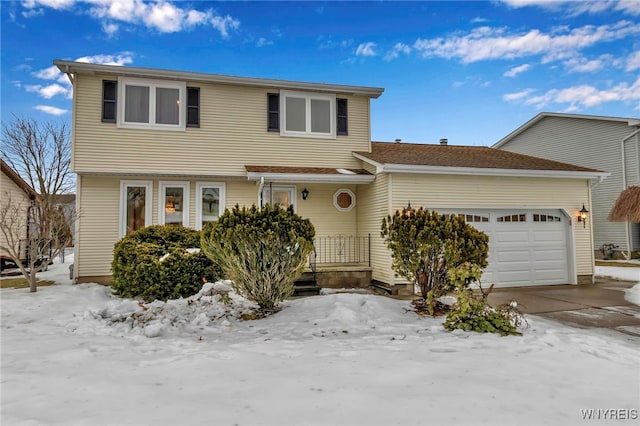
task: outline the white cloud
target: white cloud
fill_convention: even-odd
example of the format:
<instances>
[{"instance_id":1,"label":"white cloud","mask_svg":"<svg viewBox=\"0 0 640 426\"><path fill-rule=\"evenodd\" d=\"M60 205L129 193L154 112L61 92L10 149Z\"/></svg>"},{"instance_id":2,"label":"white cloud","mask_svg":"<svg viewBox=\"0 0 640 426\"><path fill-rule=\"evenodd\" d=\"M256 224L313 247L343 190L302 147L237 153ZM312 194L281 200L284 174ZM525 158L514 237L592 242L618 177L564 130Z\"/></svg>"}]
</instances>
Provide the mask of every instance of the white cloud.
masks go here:
<instances>
[{"instance_id":1,"label":"white cloud","mask_svg":"<svg viewBox=\"0 0 640 426\"><path fill-rule=\"evenodd\" d=\"M133 62L133 58L131 54L127 52L115 55L111 55L101 54L81 57L76 59L77 62L90 63L95 64L110 65L123 66Z\"/></svg>"},{"instance_id":2,"label":"white cloud","mask_svg":"<svg viewBox=\"0 0 640 426\"><path fill-rule=\"evenodd\" d=\"M256 43L257 48L258 47L262 47L270 45L273 45L273 41L271 41L263 37L260 37Z\"/></svg>"},{"instance_id":3,"label":"white cloud","mask_svg":"<svg viewBox=\"0 0 640 426\"><path fill-rule=\"evenodd\" d=\"M640 51L637 51L633 53L627 58L626 64L626 68L625 66L626 71L633 71L637 69L640 69Z\"/></svg>"},{"instance_id":4,"label":"white cloud","mask_svg":"<svg viewBox=\"0 0 640 426\"><path fill-rule=\"evenodd\" d=\"M149 1L141 0L24 0L21 5L26 9L22 14L31 15L42 12L43 8L59 9L68 9L74 6L86 7L90 16L100 20L104 31L107 35L112 36L119 28L118 23L126 23L132 25L142 25L148 28L164 33L173 33L188 30L198 25L209 25L217 30L223 38L229 37L229 31L239 28L240 22L228 15L224 16L216 16L211 10L203 11L195 9L183 8L176 1L162 0Z\"/></svg>"},{"instance_id":5,"label":"white cloud","mask_svg":"<svg viewBox=\"0 0 640 426\"><path fill-rule=\"evenodd\" d=\"M67 87L62 86L56 83L46 86L36 85L29 85L25 86L26 91L36 93L40 96L46 99L49 99L57 95L63 95L68 96L71 89Z\"/></svg>"},{"instance_id":6,"label":"white cloud","mask_svg":"<svg viewBox=\"0 0 640 426\"><path fill-rule=\"evenodd\" d=\"M599 0L595 1L557 0L502 0L502 2L512 8L533 7L537 7L555 11L564 10L568 16L576 16L582 14L596 14L612 10L619 11L636 16L640 15L640 2L637 0Z\"/></svg>"},{"instance_id":7,"label":"white cloud","mask_svg":"<svg viewBox=\"0 0 640 426\"><path fill-rule=\"evenodd\" d=\"M504 95L503 98L506 101L521 101L526 105L530 105L540 109L547 107L549 105L566 105L566 111L575 111L585 108L594 107L605 103L614 102L636 102L640 105L640 77L638 77L634 83L630 83L623 82L608 88L600 89L591 85L584 85L574 86L562 89L552 89L541 95L534 96L530 96L533 92L530 88L521 92Z\"/></svg>"},{"instance_id":8,"label":"white cloud","mask_svg":"<svg viewBox=\"0 0 640 426\"><path fill-rule=\"evenodd\" d=\"M63 115L69 112L68 110L46 105L38 105L33 108L48 114L58 116Z\"/></svg>"},{"instance_id":9,"label":"white cloud","mask_svg":"<svg viewBox=\"0 0 640 426\"><path fill-rule=\"evenodd\" d=\"M526 71L530 69L532 65L528 64L522 64L524 65L517 66L510 69L503 74L506 77L514 77L521 73Z\"/></svg>"},{"instance_id":10,"label":"white cloud","mask_svg":"<svg viewBox=\"0 0 640 426\"><path fill-rule=\"evenodd\" d=\"M388 61L390 61L397 58L400 54L401 53L407 55L411 54L411 48L410 46L403 43L396 43L393 49L384 56L383 60Z\"/></svg>"},{"instance_id":11,"label":"white cloud","mask_svg":"<svg viewBox=\"0 0 640 426\"><path fill-rule=\"evenodd\" d=\"M417 39L413 46L424 57L441 57L449 59L458 58L464 63L469 63L486 60L499 59L511 59L537 55L543 56L542 61L547 62L554 60L565 59L575 56L578 51L604 41L612 41L640 34L640 24L633 23L628 21L621 21L615 24L598 26L588 25L570 30L566 28L559 28L549 33L544 33L537 29L532 29L525 33L508 34L506 28L479 27L466 34L455 34L445 38Z\"/></svg>"},{"instance_id":12,"label":"white cloud","mask_svg":"<svg viewBox=\"0 0 640 426\"><path fill-rule=\"evenodd\" d=\"M503 100L508 102L512 102L520 100L528 96L535 91L533 90L535 89L528 88L518 92L516 92L503 95Z\"/></svg>"},{"instance_id":13,"label":"white cloud","mask_svg":"<svg viewBox=\"0 0 640 426\"><path fill-rule=\"evenodd\" d=\"M488 19L480 17L475 17L469 22L474 24L477 23L485 23L489 21Z\"/></svg>"},{"instance_id":14,"label":"white cloud","mask_svg":"<svg viewBox=\"0 0 640 426\"><path fill-rule=\"evenodd\" d=\"M39 7L46 7L51 8L56 10L60 10L67 9L73 6L76 2L76 0L25 0L21 2L23 7L29 9L33 9Z\"/></svg>"},{"instance_id":15,"label":"white cloud","mask_svg":"<svg viewBox=\"0 0 640 426\"><path fill-rule=\"evenodd\" d=\"M240 26L240 22L228 15L224 17L218 16L214 16L210 21L213 27L217 29L220 33L223 38L228 38L230 29L236 29Z\"/></svg>"},{"instance_id":16,"label":"white cloud","mask_svg":"<svg viewBox=\"0 0 640 426\"><path fill-rule=\"evenodd\" d=\"M117 32L119 29L119 25L114 23L110 23L104 22L102 24L102 29L109 37L113 37Z\"/></svg>"},{"instance_id":17,"label":"white cloud","mask_svg":"<svg viewBox=\"0 0 640 426\"><path fill-rule=\"evenodd\" d=\"M372 42L365 42L367 43L363 43L359 44L355 52L356 56L376 56L375 47L376 47L376 43Z\"/></svg>"},{"instance_id":18,"label":"white cloud","mask_svg":"<svg viewBox=\"0 0 640 426\"><path fill-rule=\"evenodd\" d=\"M36 77L41 79L52 80L57 79L61 73L60 72L57 66L53 65L52 66L33 72L32 75Z\"/></svg>"}]
</instances>

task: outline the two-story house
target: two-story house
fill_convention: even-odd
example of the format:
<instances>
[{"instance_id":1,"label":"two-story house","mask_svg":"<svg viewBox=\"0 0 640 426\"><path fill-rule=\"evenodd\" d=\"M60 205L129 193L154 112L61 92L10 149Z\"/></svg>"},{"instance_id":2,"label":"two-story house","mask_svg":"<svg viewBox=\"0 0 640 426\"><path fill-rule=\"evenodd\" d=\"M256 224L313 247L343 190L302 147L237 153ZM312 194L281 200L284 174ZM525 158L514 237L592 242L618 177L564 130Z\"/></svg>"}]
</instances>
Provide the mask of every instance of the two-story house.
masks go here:
<instances>
[{"instance_id":1,"label":"two-story house","mask_svg":"<svg viewBox=\"0 0 640 426\"><path fill-rule=\"evenodd\" d=\"M72 167L77 176L77 209L81 214L76 223L75 272L78 282L109 282L113 244L126 233L151 224L177 223L198 229L233 205L292 204L297 213L311 220L316 229L316 254L312 262L325 273L344 272L341 281L330 285L377 282L395 291L414 291L391 270L391 256L379 234L383 217L409 204L461 215L491 236L489 263L484 279L501 286L592 282L593 258L590 221L575 225L583 203L590 207L590 183L607 175L595 170L482 147L370 142L370 102L384 93L382 88L250 78L165 70L101 65L55 60L57 67L69 76L74 86Z\"/></svg>"},{"instance_id":2,"label":"two-story house","mask_svg":"<svg viewBox=\"0 0 640 426\"><path fill-rule=\"evenodd\" d=\"M608 217L618 196L630 186L640 185L640 119L634 118L613 117L543 112L534 117L496 143L494 148L580 165L605 171L610 173L610 177L592 187L593 200L591 213L594 229L594 249L597 256L602 256L602 246L613 244L619 252L626 253L640 250L640 224L610 221Z\"/></svg>"}]
</instances>

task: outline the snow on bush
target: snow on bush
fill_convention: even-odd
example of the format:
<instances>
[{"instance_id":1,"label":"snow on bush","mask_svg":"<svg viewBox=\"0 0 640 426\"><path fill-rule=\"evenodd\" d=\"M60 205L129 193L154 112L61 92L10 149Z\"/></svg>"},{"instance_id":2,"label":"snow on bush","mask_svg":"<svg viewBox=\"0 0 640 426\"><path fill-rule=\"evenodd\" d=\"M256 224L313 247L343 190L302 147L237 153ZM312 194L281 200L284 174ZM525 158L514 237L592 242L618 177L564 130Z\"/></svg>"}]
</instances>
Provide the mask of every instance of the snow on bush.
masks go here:
<instances>
[{"instance_id":1,"label":"snow on bush","mask_svg":"<svg viewBox=\"0 0 640 426\"><path fill-rule=\"evenodd\" d=\"M167 334L197 333L201 332L207 327L213 325L229 325L231 321L243 318L254 318L258 306L234 292L230 281L225 280L212 283L205 283L201 290L196 294L187 298L169 300L165 302L157 300L151 303L145 304L129 299L118 299L110 301L104 308L89 310L89 316L105 322L110 326L115 327L124 332L144 335L150 338L157 337Z\"/></svg>"}]
</instances>

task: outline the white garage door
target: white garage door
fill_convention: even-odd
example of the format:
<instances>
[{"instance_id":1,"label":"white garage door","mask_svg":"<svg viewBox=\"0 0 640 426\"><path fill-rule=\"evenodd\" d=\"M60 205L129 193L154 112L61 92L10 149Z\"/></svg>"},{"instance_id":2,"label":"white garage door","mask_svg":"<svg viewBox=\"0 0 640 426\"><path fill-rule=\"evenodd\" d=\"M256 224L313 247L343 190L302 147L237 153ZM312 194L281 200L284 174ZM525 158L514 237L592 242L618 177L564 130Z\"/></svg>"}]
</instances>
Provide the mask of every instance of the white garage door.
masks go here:
<instances>
[{"instance_id":1,"label":"white garage door","mask_svg":"<svg viewBox=\"0 0 640 426\"><path fill-rule=\"evenodd\" d=\"M483 287L487 287L492 283L499 287L564 284L569 283L569 249L568 240L569 220L558 210L545 211L539 210L489 210L439 210L444 213L464 214L468 223L489 235L489 252L488 265L481 280Z\"/></svg>"}]
</instances>

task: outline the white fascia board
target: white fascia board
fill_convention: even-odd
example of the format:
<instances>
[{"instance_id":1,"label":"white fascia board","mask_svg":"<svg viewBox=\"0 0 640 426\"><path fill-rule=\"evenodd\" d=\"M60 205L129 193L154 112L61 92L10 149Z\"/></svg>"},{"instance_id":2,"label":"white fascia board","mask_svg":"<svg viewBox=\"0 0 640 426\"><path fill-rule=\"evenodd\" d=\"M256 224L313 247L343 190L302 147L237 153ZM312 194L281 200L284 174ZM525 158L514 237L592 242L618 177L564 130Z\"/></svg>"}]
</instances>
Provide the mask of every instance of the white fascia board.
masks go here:
<instances>
[{"instance_id":1,"label":"white fascia board","mask_svg":"<svg viewBox=\"0 0 640 426\"><path fill-rule=\"evenodd\" d=\"M78 73L93 74L99 73L148 78L159 78L175 80L182 80L195 82L199 81L215 83L272 88L280 88L333 93L348 93L356 95L361 95L377 99L383 92L385 88L331 84L301 82L284 80L229 76L225 75L147 68L94 64L60 60L52 61L63 73L70 74Z\"/></svg>"},{"instance_id":2,"label":"white fascia board","mask_svg":"<svg viewBox=\"0 0 640 426\"><path fill-rule=\"evenodd\" d=\"M538 177L561 178L603 179L611 175L610 173L602 172L567 171L547 170L502 169L436 166L411 165L399 164L384 164L381 172L394 173L442 174L457 175L501 176L510 177Z\"/></svg>"},{"instance_id":3,"label":"white fascia board","mask_svg":"<svg viewBox=\"0 0 640 426\"><path fill-rule=\"evenodd\" d=\"M375 161L360 154L353 152L352 151L352 155L356 158L373 166L376 167L376 174L382 173L384 168L384 164Z\"/></svg>"},{"instance_id":4,"label":"white fascia board","mask_svg":"<svg viewBox=\"0 0 640 426\"><path fill-rule=\"evenodd\" d=\"M307 174L285 173L271 173L247 172L247 176L248 180L260 181L264 177L264 181L281 182L310 183L333 183L356 184L367 184L372 182L376 179L374 175L357 175L335 174Z\"/></svg>"}]
</instances>

